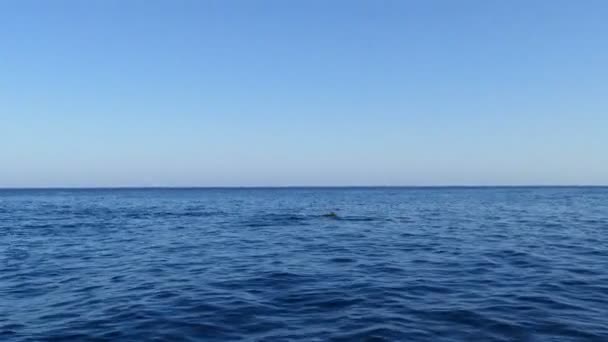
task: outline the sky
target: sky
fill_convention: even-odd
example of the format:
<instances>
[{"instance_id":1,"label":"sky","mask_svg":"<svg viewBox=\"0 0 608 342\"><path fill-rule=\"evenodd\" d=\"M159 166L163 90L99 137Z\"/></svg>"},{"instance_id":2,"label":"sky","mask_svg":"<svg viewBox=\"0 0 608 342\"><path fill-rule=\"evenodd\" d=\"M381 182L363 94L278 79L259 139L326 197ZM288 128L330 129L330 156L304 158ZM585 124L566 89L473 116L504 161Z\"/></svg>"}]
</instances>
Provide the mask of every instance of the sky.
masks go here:
<instances>
[{"instance_id":1,"label":"sky","mask_svg":"<svg viewBox=\"0 0 608 342\"><path fill-rule=\"evenodd\" d=\"M0 187L205 186L418 185L608 185L608 1L520 0L407 0L199 1L117 0L65 1L1 0L0 5Z\"/></svg>"}]
</instances>

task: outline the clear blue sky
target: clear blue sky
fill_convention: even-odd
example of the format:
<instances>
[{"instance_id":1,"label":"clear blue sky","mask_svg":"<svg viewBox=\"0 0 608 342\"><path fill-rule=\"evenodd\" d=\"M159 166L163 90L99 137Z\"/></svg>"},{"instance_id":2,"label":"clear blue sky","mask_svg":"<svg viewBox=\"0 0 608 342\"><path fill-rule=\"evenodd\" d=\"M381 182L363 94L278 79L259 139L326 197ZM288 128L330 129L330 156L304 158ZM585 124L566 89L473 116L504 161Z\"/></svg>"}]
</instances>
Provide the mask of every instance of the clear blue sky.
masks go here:
<instances>
[{"instance_id":1,"label":"clear blue sky","mask_svg":"<svg viewBox=\"0 0 608 342\"><path fill-rule=\"evenodd\" d=\"M608 184L608 1L500 1L496 0L304 1L110 1L52 1L0 0L0 187L43 186L395 185L530 184Z\"/></svg>"}]
</instances>

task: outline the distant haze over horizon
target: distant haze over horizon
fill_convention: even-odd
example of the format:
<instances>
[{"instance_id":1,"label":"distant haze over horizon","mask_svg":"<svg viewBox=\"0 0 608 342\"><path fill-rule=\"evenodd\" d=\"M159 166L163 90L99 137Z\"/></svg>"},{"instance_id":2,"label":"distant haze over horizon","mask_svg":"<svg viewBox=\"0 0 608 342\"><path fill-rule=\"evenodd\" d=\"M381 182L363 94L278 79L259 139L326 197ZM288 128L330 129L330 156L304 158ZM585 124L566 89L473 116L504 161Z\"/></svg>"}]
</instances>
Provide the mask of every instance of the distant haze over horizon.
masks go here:
<instances>
[{"instance_id":1,"label":"distant haze over horizon","mask_svg":"<svg viewBox=\"0 0 608 342\"><path fill-rule=\"evenodd\" d=\"M313 186L608 185L608 2L604 1L354 1L89 1L63 0L46 2L28 0L0 2L0 188L39 187L136 187Z\"/></svg>"}]
</instances>

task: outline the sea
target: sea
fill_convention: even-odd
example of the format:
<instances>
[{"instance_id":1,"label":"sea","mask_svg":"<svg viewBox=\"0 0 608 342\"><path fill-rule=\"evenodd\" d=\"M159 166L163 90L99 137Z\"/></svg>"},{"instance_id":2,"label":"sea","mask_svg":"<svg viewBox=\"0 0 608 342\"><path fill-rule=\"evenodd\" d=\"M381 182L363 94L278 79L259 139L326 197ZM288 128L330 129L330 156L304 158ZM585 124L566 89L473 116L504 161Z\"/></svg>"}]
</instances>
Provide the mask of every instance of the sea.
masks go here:
<instances>
[{"instance_id":1,"label":"sea","mask_svg":"<svg viewBox=\"0 0 608 342\"><path fill-rule=\"evenodd\" d=\"M11 189L0 190L0 341L608 341L608 187L383 187L379 188L285 188Z\"/></svg>"}]
</instances>

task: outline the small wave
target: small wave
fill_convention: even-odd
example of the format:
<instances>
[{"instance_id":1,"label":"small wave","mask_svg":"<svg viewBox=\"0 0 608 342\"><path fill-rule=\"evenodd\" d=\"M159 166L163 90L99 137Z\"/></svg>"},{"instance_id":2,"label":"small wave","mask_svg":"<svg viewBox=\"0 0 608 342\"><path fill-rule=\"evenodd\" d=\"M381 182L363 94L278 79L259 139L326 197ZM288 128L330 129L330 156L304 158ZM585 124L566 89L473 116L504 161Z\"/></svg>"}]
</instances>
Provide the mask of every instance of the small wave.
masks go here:
<instances>
[{"instance_id":1,"label":"small wave","mask_svg":"<svg viewBox=\"0 0 608 342\"><path fill-rule=\"evenodd\" d=\"M12 247L10 247L5 251L5 256L7 261L23 261L29 258L31 253L24 249Z\"/></svg>"},{"instance_id":2,"label":"small wave","mask_svg":"<svg viewBox=\"0 0 608 342\"><path fill-rule=\"evenodd\" d=\"M309 224L310 217L302 215L286 214L268 214L261 216L256 216L248 219L247 221L243 222L243 225L249 227L265 227L282 226L305 225Z\"/></svg>"},{"instance_id":3,"label":"small wave","mask_svg":"<svg viewBox=\"0 0 608 342\"><path fill-rule=\"evenodd\" d=\"M360 222L364 222L381 221L388 220L385 218L374 217L354 216L344 216L346 217L341 217L338 219L343 221Z\"/></svg>"},{"instance_id":4,"label":"small wave","mask_svg":"<svg viewBox=\"0 0 608 342\"><path fill-rule=\"evenodd\" d=\"M390 218L377 217L367 216L343 216L338 214L334 212L324 214L320 215L320 217L339 221L352 222L367 222L382 221L386 221L388 222L393 220Z\"/></svg>"},{"instance_id":5,"label":"small wave","mask_svg":"<svg viewBox=\"0 0 608 342\"><path fill-rule=\"evenodd\" d=\"M330 259L331 262L338 263L351 263L356 262L356 260L352 258L344 257L337 257Z\"/></svg>"}]
</instances>

